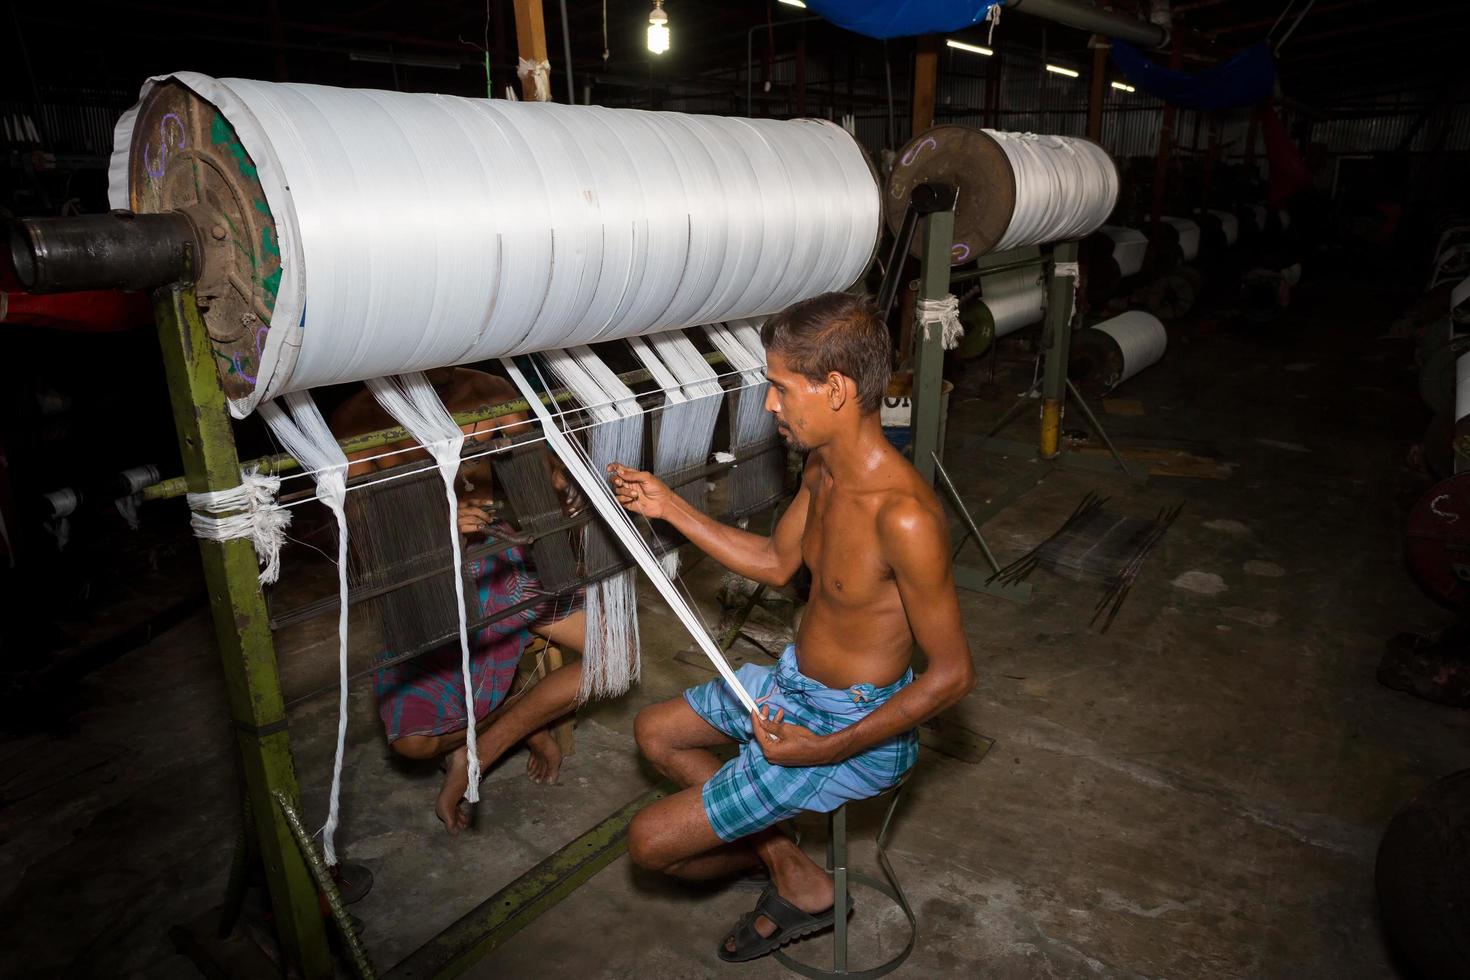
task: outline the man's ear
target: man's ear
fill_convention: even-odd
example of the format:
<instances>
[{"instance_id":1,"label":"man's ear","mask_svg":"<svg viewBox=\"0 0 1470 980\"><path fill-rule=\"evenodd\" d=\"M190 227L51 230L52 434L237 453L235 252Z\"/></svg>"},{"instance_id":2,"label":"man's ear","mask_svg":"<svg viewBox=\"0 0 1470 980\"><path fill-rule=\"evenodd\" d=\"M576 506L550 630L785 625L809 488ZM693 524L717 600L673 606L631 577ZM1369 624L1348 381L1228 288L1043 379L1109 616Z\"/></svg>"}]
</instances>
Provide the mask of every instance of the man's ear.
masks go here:
<instances>
[{"instance_id":1,"label":"man's ear","mask_svg":"<svg viewBox=\"0 0 1470 980\"><path fill-rule=\"evenodd\" d=\"M856 398L856 386L852 380L839 372L834 371L828 373L825 383L825 391L830 409L835 412L841 410L848 401Z\"/></svg>"}]
</instances>

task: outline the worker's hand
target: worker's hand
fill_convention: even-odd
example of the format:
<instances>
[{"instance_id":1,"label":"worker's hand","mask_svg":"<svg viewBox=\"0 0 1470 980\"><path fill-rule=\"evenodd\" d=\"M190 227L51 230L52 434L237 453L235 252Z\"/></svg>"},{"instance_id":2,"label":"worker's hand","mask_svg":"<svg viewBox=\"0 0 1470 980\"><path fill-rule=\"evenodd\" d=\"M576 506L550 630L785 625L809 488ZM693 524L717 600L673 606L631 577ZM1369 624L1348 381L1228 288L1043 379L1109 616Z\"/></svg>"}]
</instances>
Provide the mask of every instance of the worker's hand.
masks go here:
<instances>
[{"instance_id":1,"label":"worker's hand","mask_svg":"<svg viewBox=\"0 0 1470 980\"><path fill-rule=\"evenodd\" d=\"M486 498L470 498L459 501L457 513L457 522L459 533L467 535L475 535L484 534L489 528L493 519L493 500Z\"/></svg>"},{"instance_id":2,"label":"worker's hand","mask_svg":"<svg viewBox=\"0 0 1470 980\"><path fill-rule=\"evenodd\" d=\"M752 713L754 741L769 762L776 765L791 767L807 767L832 764L837 761L834 740L821 736L799 725L784 722L784 708L779 708L773 718L768 706L763 706L760 711Z\"/></svg>"},{"instance_id":3,"label":"worker's hand","mask_svg":"<svg viewBox=\"0 0 1470 980\"><path fill-rule=\"evenodd\" d=\"M652 519L665 517L665 509L673 495L668 486L651 473L636 470L614 463L607 466L618 502L630 511Z\"/></svg>"}]
</instances>

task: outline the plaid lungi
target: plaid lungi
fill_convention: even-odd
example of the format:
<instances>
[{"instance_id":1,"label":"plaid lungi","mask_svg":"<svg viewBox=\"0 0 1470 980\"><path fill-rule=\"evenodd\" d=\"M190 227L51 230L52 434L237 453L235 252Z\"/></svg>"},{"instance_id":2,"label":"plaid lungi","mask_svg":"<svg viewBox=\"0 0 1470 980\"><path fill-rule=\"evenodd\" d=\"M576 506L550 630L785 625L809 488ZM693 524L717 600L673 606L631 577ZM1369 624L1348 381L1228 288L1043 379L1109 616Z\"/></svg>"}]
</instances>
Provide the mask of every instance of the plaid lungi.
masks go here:
<instances>
[{"instance_id":1,"label":"plaid lungi","mask_svg":"<svg viewBox=\"0 0 1470 980\"><path fill-rule=\"evenodd\" d=\"M740 744L740 752L705 783L702 792L704 810L716 835L728 842L747 836L804 811L829 812L847 802L873 797L897 784L917 760L918 736L915 730L895 736L838 763L812 767L787 767L769 763L754 741L751 717L722 680L716 680L685 691L686 702L708 723ZM841 690L829 689L798 672L795 645L787 647L774 668L747 664L735 674L754 700L773 715L784 707L785 719L823 736L855 724L913 681L912 670L886 688L863 684Z\"/></svg>"},{"instance_id":2,"label":"plaid lungi","mask_svg":"<svg viewBox=\"0 0 1470 980\"><path fill-rule=\"evenodd\" d=\"M461 654L458 639L410 660L377 670L373 684L388 741L411 735L439 735L467 728ZM469 635L471 677L476 719L482 719L500 703L510 688L533 624L557 622L583 607L581 590L561 597L551 596ZM513 547L502 553L469 562L469 578L475 583L482 618L542 594L540 584L521 547ZM392 659L393 651L383 651L378 660Z\"/></svg>"}]
</instances>

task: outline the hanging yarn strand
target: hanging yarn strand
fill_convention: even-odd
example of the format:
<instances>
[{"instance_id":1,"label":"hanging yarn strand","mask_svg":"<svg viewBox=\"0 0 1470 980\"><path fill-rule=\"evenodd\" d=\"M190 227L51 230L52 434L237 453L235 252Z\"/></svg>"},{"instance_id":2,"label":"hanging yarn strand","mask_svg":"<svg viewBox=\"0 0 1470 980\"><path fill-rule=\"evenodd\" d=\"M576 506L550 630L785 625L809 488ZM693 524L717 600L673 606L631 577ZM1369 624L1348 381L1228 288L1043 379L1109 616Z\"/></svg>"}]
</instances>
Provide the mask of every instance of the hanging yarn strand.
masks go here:
<instances>
[{"instance_id":1,"label":"hanging yarn strand","mask_svg":"<svg viewBox=\"0 0 1470 980\"><path fill-rule=\"evenodd\" d=\"M398 376L367 379L367 386L383 409L402 425L434 459L444 484L458 620L466 717L466 746L468 758L468 783L464 799L471 803L478 802L480 771L477 743L476 715L466 618L462 549L458 529L458 501L455 491L455 480L460 466L464 435L443 404L433 386L422 373L410 373Z\"/></svg>"},{"instance_id":2,"label":"hanging yarn strand","mask_svg":"<svg viewBox=\"0 0 1470 980\"><path fill-rule=\"evenodd\" d=\"M740 683L697 614L664 572L658 560L612 493L604 472L595 470L586 453L557 424L541 401L539 394L512 360L503 358L502 363L508 375L522 393L545 432L548 444L561 460L596 510L662 596L731 690L747 711L756 712L756 702Z\"/></svg>"},{"instance_id":3,"label":"hanging yarn strand","mask_svg":"<svg viewBox=\"0 0 1470 980\"><path fill-rule=\"evenodd\" d=\"M339 704L339 716L328 815L322 831L324 854L329 865L336 865L335 835L339 822L341 781L344 759L348 712L348 529L345 511L347 459L313 399L305 391L285 395L286 411L273 401L260 405L260 412L275 436L297 461L310 470L317 488L317 497L334 515L337 525Z\"/></svg>"}]
</instances>

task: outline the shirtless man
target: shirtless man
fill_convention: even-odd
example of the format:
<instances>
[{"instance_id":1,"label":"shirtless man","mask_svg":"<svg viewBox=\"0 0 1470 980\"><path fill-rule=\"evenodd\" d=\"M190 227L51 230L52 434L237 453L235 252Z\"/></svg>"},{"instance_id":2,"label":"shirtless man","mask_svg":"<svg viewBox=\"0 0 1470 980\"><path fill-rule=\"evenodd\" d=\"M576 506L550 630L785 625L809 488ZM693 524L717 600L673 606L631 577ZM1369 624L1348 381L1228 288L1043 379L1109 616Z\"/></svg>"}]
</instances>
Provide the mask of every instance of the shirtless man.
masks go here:
<instances>
[{"instance_id":1,"label":"shirtless man","mask_svg":"<svg viewBox=\"0 0 1470 980\"><path fill-rule=\"evenodd\" d=\"M547 726L574 709L580 682L580 659L553 671L521 698L502 704L519 655L522 631L528 629L567 649L582 651L586 615L572 603L550 599L544 604L507 618L471 637L472 678L476 692L477 751L484 772L501 756L524 739L530 752L528 774L534 782L552 783L558 775L562 754ZM444 781L435 803L435 813L452 835L468 827L470 814L462 799L469 782L460 648L457 642L404 664L380 670L374 686L392 750L411 759L433 759L447 756ZM450 412L470 411L518 399L519 395L508 381L480 371L448 367L427 374ZM490 457L463 462L456 484L459 532L472 542L493 533ZM482 597L500 592L517 599L525 589L539 587L525 563L524 551L518 548L472 565ZM392 427L396 424L366 389L351 398L333 415L332 430L340 437ZM413 440L352 455L349 476L430 458ZM527 422L526 414L513 414L463 426L468 442L484 442L494 436L514 433ZM567 487L560 470L547 474L560 491ZM458 699L441 697L444 689L460 692Z\"/></svg>"},{"instance_id":2,"label":"shirtless man","mask_svg":"<svg viewBox=\"0 0 1470 980\"><path fill-rule=\"evenodd\" d=\"M958 702L974 687L974 674L954 585L946 520L935 493L882 435L878 413L889 375L889 338L869 299L829 292L772 316L763 329L770 387L766 402L789 446L808 455L799 490L769 539L719 523L693 508L650 474L614 465L611 479L619 500L629 511L665 520L732 571L768 585L781 587L805 564L813 583L796 642L772 668L747 665L736 674L762 709L749 715L720 680L642 710L634 723L638 746L655 767L686 788L640 811L628 830L628 853L638 865L689 879L716 878L764 864L772 880L753 912L742 917L717 952L726 961L750 960L834 922L834 882L775 825L804 811L830 812L846 801L871 797L898 783L917 758L917 725ZM909 666L915 643L927 654L928 668L916 680ZM733 742L740 746L738 757L722 765L709 748Z\"/></svg>"}]
</instances>

